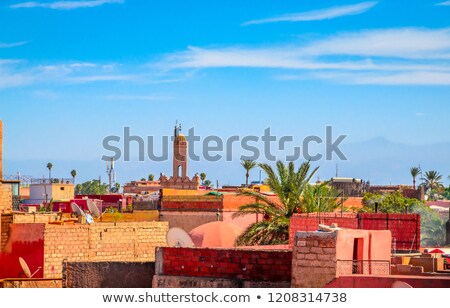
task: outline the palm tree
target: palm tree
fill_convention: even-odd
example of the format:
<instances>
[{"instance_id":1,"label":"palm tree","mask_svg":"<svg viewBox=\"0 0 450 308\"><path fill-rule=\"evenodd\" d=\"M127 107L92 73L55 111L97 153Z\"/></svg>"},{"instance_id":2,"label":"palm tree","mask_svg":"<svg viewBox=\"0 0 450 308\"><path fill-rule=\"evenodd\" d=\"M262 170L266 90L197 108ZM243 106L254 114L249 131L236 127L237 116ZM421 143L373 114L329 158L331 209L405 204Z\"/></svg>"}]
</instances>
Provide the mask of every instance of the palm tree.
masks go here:
<instances>
[{"instance_id":1,"label":"palm tree","mask_svg":"<svg viewBox=\"0 0 450 308\"><path fill-rule=\"evenodd\" d=\"M47 169L49 170L49 180L51 183L51 171L53 167L53 164L49 162L47 165Z\"/></svg>"},{"instance_id":2,"label":"palm tree","mask_svg":"<svg viewBox=\"0 0 450 308\"><path fill-rule=\"evenodd\" d=\"M308 185L305 187L303 196L301 204L301 210L303 213L324 212L332 212L342 204L343 200L338 198L342 195L328 184L330 183L325 182L315 185Z\"/></svg>"},{"instance_id":3,"label":"palm tree","mask_svg":"<svg viewBox=\"0 0 450 308\"><path fill-rule=\"evenodd\" d=\"M148 177L148 181L154 181L154 175L153 174L149 174Z\"/></svg>"},{"instance_id":4,"label":"palm tree","mask_svg":"<svg viewBox=\"0 0 450 308\"><path fill-rule=\"evenodd\" d=\"M421 169L418 167L413 167L410 169L410 173L413 179L413 185L415 191L416 188L416 180L417 176L419 176L421 172Z\"/></svg>"},{"instance_id":5,"label":"palm tree","mask_svg":"<svg viewBox=\"0 0 450 308\"><path fill-rule=\"evenodd\" d=\"M257 163L255 161L251 160L243 160L241 163L241 164L246 171L246 187L248 187L249 172L254 168L256 167Z\"/></svg>"},{"instance_id":6,"label":"palm tree","mask_svg":"<svg viewBox=\"0 0 450 308\"><path fill-rule=\"evenodd\" d=\"M443 187L442 180L443 176L438 172L434 170L430 170L432 171L427 171L424 178L421 179L424 181L425 188L428 190L438 190Z\"/></svg>"},{"instance_id":7,"label":"palm tree","mask_svg":"<svg viewBox=\"0 0 450 308\"><path fill-rule=\"evenodd\" d=\"M296 172L294 162L290 162L287 166L279 160L276 164L277 173L267 164L258 164L268 176L267 182L271 189L278 197L278 203L264 195L249 189L242 189L239 193L239 195L251 197L255 199L254 203L244 205L239 207L239 211L233 215L233 218L257 214L263 214L266 219L250 225L236 241L236 245L267 245L284 244L288 242L289 236L289 229L290 219L292 215L301 211L302 203L301 198L306 188L318 169L317 167L310 173L310 162L304 162Z\"/></svg>"},{"instance_id":8,"label":"palm tree","mask_svg":"<svg viewBox=\"0 0 450 308\"><path fill-rule=\"evenodd\" d=\"M206 173L202 172L201 174L200 172L200 178L202 182L202 186L206 185L205 184L205 181L207 176Z\"/></svg>"},{"instance_id":9,"label":"palm tree","mask_svg":"<svg viewBox=\"0 0 450 308\"><path fill-rule=\"evenodd\" d=\"M445 221L444 221L438 217L433 217L435 218L428 220L422 228L422 240L424 245L431 246L445 246L446 240Z\"/></svg>"},{"instance_id":10,"label":"palm tree","mask_svg":"<svg viewBox=\"0 0 450 308\"><path fill-rule=\"evenodd\" d=\"M75 179L77 175L77 172L74 168L71 172L71 175L73 179L73 183L75 184Z\"/></svg>"}]
</instances>

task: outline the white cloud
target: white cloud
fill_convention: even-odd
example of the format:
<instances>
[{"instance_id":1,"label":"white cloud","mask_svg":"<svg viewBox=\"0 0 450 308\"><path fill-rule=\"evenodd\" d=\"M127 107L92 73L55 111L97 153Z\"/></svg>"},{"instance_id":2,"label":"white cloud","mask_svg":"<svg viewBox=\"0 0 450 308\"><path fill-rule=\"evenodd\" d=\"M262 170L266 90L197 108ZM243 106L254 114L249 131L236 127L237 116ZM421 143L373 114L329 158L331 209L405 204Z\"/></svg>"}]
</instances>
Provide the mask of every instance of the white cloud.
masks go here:
<instances>
[{"instance_id":1,"label":"white cloud","mask_svg":"<svg viewBox=\"0 0 450 308\"><path fill-rule=\"evenodd\" d=\"M310 55L339 55L362 56L410 58L440 59L438 58L450 59L450 29L431 29L409 28L402 28L400 29L389 29L365 31L343 34L320 41L314 42L301 50L303 52Z\"/></svg>"},{"instance_id":2,"label":"white cloud","mask_svg":"<svg viewBox=\"0 0 450 308\"><path fill-rule=\"evenodd\" d=\"M400 85L404 84L423 85L448 85L448 79L450 75L450 29L428 29L404 28L363 31L340 34L308 42L302 42L297 45L264 47L241 47L207 48L190 47L185 51L167 55L159 65L166 69L196 69L237 67L244 68L268 68L276 70L278 79L316 78L358 84L385 84ZM308 71L308 74L291 74L296 70Z\"/></svg>"},{"instance_id":3,"label":"white cloud","mask_svg":"<svg viewBox=\"0 0 450 308\"><path fill-rule=\"evenodd\" d=\"M415 72L382 73L375 73L371 72L365 73L363 72L351 73L314 73L312 76L313 78L329 80L339 83L343 83L365 85L381 85L404 86L412 86L410 85L419 86L450 86L450 72L439 72L417 71ZM291 80L294 80L292 76Z\"/></svg>"},{"instance_id":4,"label":"white cloud","mask_svg":"<svg viewBox=\"0 0 450 308\"><path fill-rule=\"evenodd\" d=\"M289 14L280 16L263 19L249 21L242 24L243 26L259 24L282 22L316 21L318 20L333 19L339 17L350 15L356 15L361 14L367 11L373 7L379 2L375 1L372 1L370 2L364 2L352 5L342 6L338 6L325 9L312 11L293 14Z\"/></svg>"},{"instance_id":5,"label":"white cloud","mask_svg":"<svg viewBox=\"0 0 450 308\"><path fill-rule=\"evenodd\" d=\"M9 48L16 47L24 45L28 43L27 41L23 41L19 42L11 43L6 43L0 42L0 48Z\"/></svg>"},{"instance_id":6,"label":"white cloud","mask_svg":"<svg viewBox=\"0 0 450 308\"><path fill-rule=\"evenodd\" d=\"M450 1L446 1L444 2L438 3L435 5L444 6L450 6Z\"/></svg>"},{"instance_id":7,"label":"white cloud","mask_svg":"<svg viewBox=\"0 0 450 308\"><path fill-rule=\"evenodd\" d=\"M90 8L104 5L105 4L119 3L124 3L124 0L95 0L89 1L67 1L45 2L27 2L15 4L9 7L14 9L19 8L45 8L59 10L71 10L81 8Z\"/></svg>"}]
</instances>

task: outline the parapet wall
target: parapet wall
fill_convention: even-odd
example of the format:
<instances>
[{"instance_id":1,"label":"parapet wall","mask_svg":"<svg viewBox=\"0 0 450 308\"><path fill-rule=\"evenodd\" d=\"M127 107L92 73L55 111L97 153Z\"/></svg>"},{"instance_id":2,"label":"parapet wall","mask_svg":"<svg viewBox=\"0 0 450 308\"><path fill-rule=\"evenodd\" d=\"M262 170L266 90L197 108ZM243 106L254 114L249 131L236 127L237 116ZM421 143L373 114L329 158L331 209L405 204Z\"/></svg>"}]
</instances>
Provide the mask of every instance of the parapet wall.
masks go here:
<instances>
[{"instance_id":1,"label":"parapet wall","mask_svg":"<svg viewBox=\"0 0 450 308\"><path fill-rule=\"evenodd\" d=\"M168 224L165 222L142 222L140 223L105 223L89 225L68 225L64 226L54 225L45 225L44 238L44 278L61 277L62 265L63 260L74 262L116 261L139 262L151 262L155 260L155 247L166 246L166 236L168 229Z\"/></svg>"},{"instance_id":2,"label":"parapet wall","mask_svg":"<svg viewBox=\"0 0 450 308\"><path fill-rule=\"evenodd\" d=\"M173 248L166 247L157 249L156 266L156 274L162 276L174 276L183 277L229 279L234 279L246 281L273 282L288 282L291 280L292 256L292 252L287 250L272 251L270 250L216 249L190 248Z\"/></svg>"},{"instance_id":3,"label":"parapet wall","mask_svg":"<svg viewBox=\"0 0 450 308\"><path fill-rule=\"evenodd\" d=\"M161 207L162 211L169 211L173 210L178 211L217 211L223 209L223 196L213 196L205 195L201 196L193 195L180 196L174 195L167 196L163 196Z\"/></svg>"},{"instance_id":4,"label":"parapet wall","mask_svg":"<svg viewBox=\"0 0 450 308\"><path fill-rule=\"evenodd\" d=\"M9 185L5 185L0 183L0 214L3 213L10 212L12 209L12 195L11 188Z\"/></svg>"},{"instance_id":5,"label":"parapet wall","mask_svg":"<svg viewBox=\"0 0 450 308\"><path fill-rule=\"evenodd\" d=\"M393 250L402 251L416 251L420 250L420 215L414 214L391 214L373 213L351 214L346 213L342 214L338 213L311 213L309 214L296 214L291 218L290 231L290 246L293 247L294 243L294 238L297 231L316 231L319 224L331 225L335 223L340 227L346 229L375 230L387 230L391 231L393 240Z\"/></svg>"},{"instance_id":6,"label":"parapet wall","mask_svg":"<svg viewBox=\"0 0 450 308\"><path fill-rule=\"evenodd\" d=\"M155 271L155 266L154 262L63 262L63 273L62 286L65 288L151 288L153 276Z\"/></svg>"}]
</instances>

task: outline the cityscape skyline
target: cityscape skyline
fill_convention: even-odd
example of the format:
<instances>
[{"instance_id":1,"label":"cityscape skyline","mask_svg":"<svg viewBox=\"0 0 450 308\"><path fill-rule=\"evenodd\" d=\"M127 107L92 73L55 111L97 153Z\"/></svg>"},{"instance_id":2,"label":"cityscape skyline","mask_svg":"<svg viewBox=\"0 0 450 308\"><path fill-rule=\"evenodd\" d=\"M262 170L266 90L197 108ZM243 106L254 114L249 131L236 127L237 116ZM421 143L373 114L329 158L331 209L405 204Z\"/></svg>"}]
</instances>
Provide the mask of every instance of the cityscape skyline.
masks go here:
<instances>
[{"instance_id":1,"label":"cityscape skyline","mask_svg":"<svg viewBox=\"0 0 450 308\"><path fill-rule=\"evenodd\" d=\"M397 1L286 1L282 3L247 1L243 3L211 3L197 0L186 4L176 1L154 2L124 0L29 2L8 0L0 6L0 16L6 30L0 36L0 116L5 126L4 148L5 172L11 174L18 172L39 177L46 173L45 166L49 160L55 163L55 175L68 176L71 169L77 169L80 181L105 176L102 141L107 136L120 134L126 125L138 136L170 136L174 122L179 120L186 129L194 127L200 136L215 135L225 139L231 136L262 135L265 128L270 126L276 136L292 136L296 141L311 135L323 136L326 126L331 125L337 134L349 135L344 144L349 154L349 161L317 162L321 167L318 177L325 179L334 176L337 163L342 176L361 178L382 184L410 182L409 168L420 164L424 170L436 169L446 177L450 173L449 140L450 53L449 3L441 1L415 1L407 6ZM191 163L190 173L206 172L214 183L216 179L223 184L241 184L243 177L239 162L219 163ZM124 164L117 163L118 181L122 183L161 172L170 173L170 164L143 164L136 162Z\"/></svg>"}]
</instances>

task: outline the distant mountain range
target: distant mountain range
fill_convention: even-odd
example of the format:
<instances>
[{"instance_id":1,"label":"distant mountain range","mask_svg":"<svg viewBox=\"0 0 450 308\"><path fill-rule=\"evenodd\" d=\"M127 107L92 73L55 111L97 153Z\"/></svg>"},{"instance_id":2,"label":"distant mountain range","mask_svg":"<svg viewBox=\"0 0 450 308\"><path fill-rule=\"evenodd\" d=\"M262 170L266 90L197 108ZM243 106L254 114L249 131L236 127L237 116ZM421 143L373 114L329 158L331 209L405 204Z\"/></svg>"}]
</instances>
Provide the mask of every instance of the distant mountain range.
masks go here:
<instances>
[{"instance_id":1,"label":"distant mountain range","mask_svg":"<svg viewBox=\"0 0 450 308\"><path fill-rule=\"evenodd\" d=\"M336 175L336 164L338 168L338 176L359 178L370 180L372 184L411 184L409 169L413 166L421 166L423 171L436 170L442 173L447 183L447 177L450 173L450 143L443 143L424 145L410 145L395 143L381 137L358 143L348 143L342 145L342 149L349 161L320 161L313 164L321 166L317 175L321 179L329 179ZM238 161L230 162L217 161L219 162L189 162L189 172L191 176L196 172L206 172L210 180L215 184L218 179L220 185L238 185L245 182L245 173ZM52 160L54 167L51 173L56 177L70 177L70 170L77 169L77 183L102 176L102 181L106 181L105 162L100 160L80 161ZM125 162L118 161L116 165L118 182L122 183L134 180L138 180L153 173L157 179L161 171L170 176L172 172L171 161L160 163ZM4 159L4 174L15 174L19 170L21 174L32 175L36 177L48 176L46 165L48 161L40 160L16 160ZM259 168L251 172L251 180L259 180Z\"/></svg>"}]
</instances>

